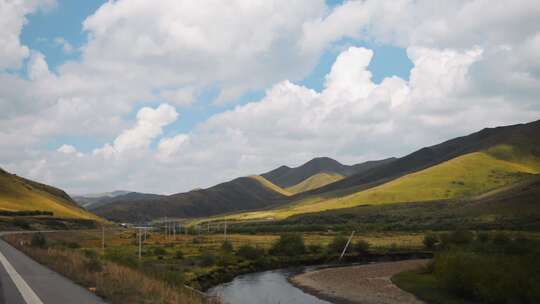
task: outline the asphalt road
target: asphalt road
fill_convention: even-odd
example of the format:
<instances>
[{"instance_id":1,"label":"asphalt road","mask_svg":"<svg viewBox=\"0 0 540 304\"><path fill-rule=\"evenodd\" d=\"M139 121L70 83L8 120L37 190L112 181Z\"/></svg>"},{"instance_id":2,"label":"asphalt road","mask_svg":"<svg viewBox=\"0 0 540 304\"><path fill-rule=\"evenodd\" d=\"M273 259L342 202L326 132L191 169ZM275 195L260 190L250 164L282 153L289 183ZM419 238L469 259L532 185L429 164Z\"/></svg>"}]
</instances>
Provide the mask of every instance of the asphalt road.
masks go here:
<instances>
[{"instance_id":1,"label":"asphalt road","mask_svg":"<svg viewBox=\"0 0 540 304\"><path fill-rule=\"evenodd\" d=\"M104 301L90 292L62 276L54 272L34 261L2 240L0 240L0 304L88 304L105 303Z\"/></svg>"}]
</instances>

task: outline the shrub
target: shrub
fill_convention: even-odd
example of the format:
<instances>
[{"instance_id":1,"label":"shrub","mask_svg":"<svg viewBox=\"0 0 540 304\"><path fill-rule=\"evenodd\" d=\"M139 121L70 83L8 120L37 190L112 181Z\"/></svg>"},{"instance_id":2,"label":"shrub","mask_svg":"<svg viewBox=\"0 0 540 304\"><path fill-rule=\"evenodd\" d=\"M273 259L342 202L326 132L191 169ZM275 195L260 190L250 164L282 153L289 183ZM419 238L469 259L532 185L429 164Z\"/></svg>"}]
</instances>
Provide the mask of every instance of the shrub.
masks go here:
<instances>
[{"instance_id":1,"label":"shrub","mask_svg":"<svg viewBox=\"0 0 540 304\"><path fill-rule=\"evenodd\" d=\"M153 251L154 255L159 256L167 255L165 254L167 253L165 249L161 247L157 247L153 249Z\"/></svg>"},{"instance_id":2,"label":"shrub","mask_svg":"<svg viewBox=\"0 0 540 304\"><path fill-rule=\"evenodd\" d=\"M264 250L247 244L244 244L238 248L237 253L236 253L239 257L250 260L255 260L263 256L264 254Z\"/></svg>"},{"instance_id":3,"label":"shrub","mask_svg":"<svg viewBox=\"0 0 540 304\"><path fill-rule=\"evenodd\" d=\"M332 242L328 244L328 249L327 247L328 253L335 254L340 254L343 250L347 243L347 238L342 235L337 235L332 241Z\"/></svg>"},{"instance_id":4,"label":"shrub","mask_svg":"<svg viewBox=\"0 0 540 304\"><path fill-rule=\"evenodd\" d=\"M364 254L368 252L370 246L369 242L368 242L364 240L359 240L355 243L354 247L354 251L358 254Z\"/></svg>"},{"instance_id":5,"label":"shrub","mask_svg":"<svg viewBox=\"0 0 540 304\"><path fill-rule=\"evenodd\" d=\"M323 251L323 247L317 244L311 244L310 246L309 244L307 248L310 253L317 254L322 252Z\"/></svg>"},{"instance_id":6,"label":"shrub","mask_svg":"<svg viewBox=\"0 0 540 304\"><path fill-rule=\"evenodd\" d=\"M199 256L200 262L200 266L204 267L208 267L213 266L216 262L216 258L212 253L205 251Z\"/></svg>"},{"instance_id":7,"label":"shrub","mask_svg":"<svg viewBox=\"0 0 540 304\"><path fill-rule=\"evenodd\" d=\"M427 249L431 250L435 248L435 246L439 241L437 235L431 233L424 235L423 243L426 249Z\"/></svg>"},{"instance_id":8,"label":"shrub","mask_svg":"<svg viewBox=\"0 0 540 304\"><path fill-rule=\"evenodd\" d=\"M101 261L96 257L88 259L85 263L85 268L90 272L101 272L103 269Z\"/></svg>"},{"instance_id":9,"label":"shrub","mask_svg":"<svg viewBox=\"0 0 540 304\"><path fill-rule=\"evenodd\" d=\"M299 234L283 234L273 245L270 251L271 254L281 256L292 256L306 253L306 249L304 241L303 236Z\"/></svg>"},{"instance_id":10,"label":"shrub","mask_svg":"<svg viewBox=\"0 0 540 304\"><path fill-rule=\"evenodd\" d=\"M31 244L31 246L36 247L43 248L47 248L47 239L45 235L39 232L32 235Z\"/></svg>"},{"instance_id":11,"label":"shrub","mask_svg":"<svg viewBox=\"0 0 540 304\"><path fill-rule=\"evenodd\" d=\"M177 250L175 253L175 259L184 259L184 254L182 250Z\"/></svg>"},{"instance_id":12,"label":"shrub","mask_svg":"<svg viewBox=\"0 0 540 304\"><path fill-rule=\"evenodd\" d=\"M221 250L225 252L227 252L229 253L233 251L233 246L231 242L227 240L226 240L222 243L221 248Z\"/></svg>"},{"instance_id":13,"label":"shrub","mask_svg":"<svg viewBox=\"0 0 540 304\"><path fill-rule=\"evenodd\" d=\"M463 229L459 229L450 234L450 239L453 244L459 245L463 245L471 243L474 238L474 234L471 231Z\"/></svg>"},{"instance_id":14,"label":"shrub","mask_svg":"<svg viewBox=\"0 0 540 304\"><path fill-rule=\"evenodd\" d=\"M490 236L489 234L485 232L482 232L477 234L477 240L481 242L482 243L486 243L490 240Z\"/></svg>"}]
</instances>

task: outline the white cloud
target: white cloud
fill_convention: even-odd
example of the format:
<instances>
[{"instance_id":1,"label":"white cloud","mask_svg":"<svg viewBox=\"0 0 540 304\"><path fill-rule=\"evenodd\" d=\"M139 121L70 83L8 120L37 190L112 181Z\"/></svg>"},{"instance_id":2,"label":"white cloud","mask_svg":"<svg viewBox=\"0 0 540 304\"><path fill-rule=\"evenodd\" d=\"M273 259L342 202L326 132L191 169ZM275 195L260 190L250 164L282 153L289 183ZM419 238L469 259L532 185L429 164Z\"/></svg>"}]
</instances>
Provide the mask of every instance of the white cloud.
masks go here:
<instances>
[{"instance_id":1,"label":"white cloud","mask_svg":"<svg viewBox=\"0 0 540 304\"><path fill-rule=\"evenodd\" d=\"M145 107L139 110L137 114L137 120L136 125L132 128L125 130L115 139L113 144L107 144L102 148L94 150L94 155L104 155L105 157L109 157L113 155L119 156L125 153L148 148L153 139L162 134L163 130L163 127L173 122L177 119L178 115L174 107L167 104L162 104L155 109Z\"/></svg>"},{"instance_id":2,"label":"white cloud","mask_svg":"<svg viewBox=\"0 0 540 304\"><path fill-rule=\"evenodd\" d=\"M157 149L158 158L164 160L168 160L180 151L181 147L186 144L189 140L189 135L185 134L179 134L175 136L168 138L162 138L159 143Z\"/></svg>"},{"instance_id":3,"label":"white cloud","mask_svg":"<svg viewBox=\"0 0 540 304\"><path fill-rule=\"evenodd\" d=\"M81 60L66 62L51 72L42 53L25 50L18 40L19 26L11 27L16 38L9 56L0 52L0 67L17 67L23 58L28 58L28 79L0 72L0 142L8 144L0 152L3 167L78 192L104 191L121 188L152 192L174 192L210 185L241 175L259 173L283 164L297 165L312 157L326 155L348 162L402 155L417 148L486 127L535 120L540 115L540 25L540 8L535 1L496 2L484 0L441 2L425 1L349 1L330 11L322 1L254 1L217 2L120 0L106 3L83 23L90 40L81 49ZM319 92L294 83L309 72L322 52L346 36L404 47L414 66L408 79L390 77L375 85L367 68L374 54L371 50L352 47L341 52L325 79L324 89ZM176 108L194 104L203 90L209 87L220 88L218 102L226 102L253 88L268 88L262 99L213 116L188 132L177 134L165 127L177 119ZM82 136L106 143L92 153L84 153L65 147L60 151L46 151L43 144L53 136ZM140 109L133 125L126 117L144 101L163 103L159 107ZM14 14L23 22L28 10Z\"/></svg>"},{"instance_id":4,"label":"white cloud","mask_svg":"<svg viewBox=\"0 0 540 304\"><path fill-rule=\"evenodd\" d=\"M75 49L71 43L70 43L62 37L57 37L54 39L54 43L62 48L63 52L67 54L70 54L74 52L75 50Z\"/></svg>"},{"instance_id":5,"label":"white cloud","mask_svg":"<svg viewBox=\"0 0 540 304\"><path fill-rule=\"evenodd\" d=\"M27 46L22 45L19 37L23 26L26 22L25 15L36 11L36 10L49 8L55 4L56 0L30 0L24 1L0 0L0 29L0 46L0 71L7 69L16 69L20 68L22 61L29 56L30 51Z\"/></svg>"},{"instance_id":6,"label":"white cloud","mask_svg":"<svg viewBox=\"0 0 540 304\"><path fill-rule=\"evenodd\" d=\"M62 153L69 154L73 154L77 152L77 150L74 146L65 144L63 145L57 149L57 151Z\"/></svg>"}]
</instances>

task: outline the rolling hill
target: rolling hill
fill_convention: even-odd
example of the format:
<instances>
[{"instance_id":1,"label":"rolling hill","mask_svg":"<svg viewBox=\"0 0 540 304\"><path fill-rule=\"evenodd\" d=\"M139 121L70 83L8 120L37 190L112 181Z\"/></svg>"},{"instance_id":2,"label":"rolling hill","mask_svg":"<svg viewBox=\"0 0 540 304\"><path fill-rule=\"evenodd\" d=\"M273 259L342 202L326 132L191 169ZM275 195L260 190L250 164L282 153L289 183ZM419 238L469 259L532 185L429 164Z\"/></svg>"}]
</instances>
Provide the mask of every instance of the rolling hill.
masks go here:
<instances>
[{"instance_id":1,"label":"rolling hill","mask_svg":"<svg viewBox=\"0 0 540 304\"><path fill-rule=\"evenodd\" d=\"M340 180L344 178L344 176L337 173L332 173L322 172L311 176L297 184L287 188L286 189L289 193L296 194L315 189L319 188L326 185Z\"/></svg>"},{"instance_id":2,"label":"rolling hill","mask_svg":"<svg viewBox=\"0 0 540 304\"><path fill-rule=\"evenodd\" d=\"M199 189L167 196L163 195L130 193L113 198L114 202L100 206L93 210L97 214L108 219L124 222L142 222L163 217L186 218L212 215L235 211L249 210L267 207L287 198L288 193L259 176L242 177L205 189Z\"/></svg>"},{"instance_id":3,"label":"rolling hill","mask_svg":"<svg viewBox=\"0 0 540 304\"><path fill-rule=\"evenodd\" d=\"M54 217L100 220L100 218L78 206L65 192L57 188L23 178L0 169L0 210L5 211L45 211L52 212Z\"/></svg>"},{"instance_id":4,"label":"rolling hill","mask_svg":"<svg viewBox=\"0 0 540 304\"><path fill-rule=\"evenodd\" d=\"M253 210L286 204L299 193L322 186L340 179L343 175L334 171L350 174L354 172L361 172L392 161L392 158L379 161L372 161L351 166L343 165L330 158L325 157L314 159L297 168L290 168L283 166L264 174L238 178L206 189L200 189L169 195L146 194L134 192L112 197L105 197L93 202L87 207L98 215L109 219L126 222L145 221L167 216L181 218L201 217L233 212ZM289 190L272 182L269 178L284 184L294 183Z\"/></svg>"},{"instance_id":5,"label":"rolling hill","mask_svg":"<svg viewBox=\"0 0 540 304\"><path fill-rule=\"evenodd\" d=\"M331 173L338 174L342 176L348 176L364 172L368 170L391 162L395 160L395 158L391 158L375 161L370 161L350 166L348 165L344 165L333 159L326 157L319 157L311 160L298 167L292 168L287 166L283 166L263 174L260 175L274 184L284 188L288 188L298 184L307 179L320 173Z\"/></svg>"},{"instance_id":6,"label":"rolling hill","mask_svg":"<svg viewBox=\"0 0 540 304\"><path fill-rule=\"evenodd\" d=\"M404 157L355 175L294 197L290 203L276 208L227 216L227 218L239 220L270 219L281 219L300 214L365 205L429 201L464 198L476 195L525 180L540 172L540 120L531 123L488 129L416 151Z\"/></svg>"}]
</instances>

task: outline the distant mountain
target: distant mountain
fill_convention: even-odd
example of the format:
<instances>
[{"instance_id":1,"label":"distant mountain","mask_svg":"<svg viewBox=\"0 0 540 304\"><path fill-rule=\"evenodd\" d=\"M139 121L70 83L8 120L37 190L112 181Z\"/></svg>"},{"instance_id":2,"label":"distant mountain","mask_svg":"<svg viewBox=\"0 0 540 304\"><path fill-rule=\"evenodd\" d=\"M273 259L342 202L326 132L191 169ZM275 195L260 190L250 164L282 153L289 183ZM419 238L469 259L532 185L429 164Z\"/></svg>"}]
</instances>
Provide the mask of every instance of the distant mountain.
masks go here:
<instances>
[{"instance_id":1,"label":"distant mountain","mask_svg":"<svg viewBox=\"0 0 540 304\"><path fill-rule=\"evenodd\" d=\"M363 163L350 166L341 164L341 163L331 158L325 157L320 157L313 159L298 167L292 168L286 166L282 166L276 169L263 174L262 176L273 183L283 188L291 187L317 174L322 173L338 174L342 176L348 176L362 172L381 165L390 163L396 158L390 158L382 160L365 162Z\"/></svg>"},{"instance_id":2,"label":"distant mountain","mask_svg":"<svg viewBox=\"0 0 540 304\"><path fill-rule=\"evenodd\" d=\"M228 182L222 183L206 189L199 189L171 195L158 195L134 193L130 193L111 198L112 203L105 204L93 209L95 213L108 219L124 222L141 222L163 217L182 218L205 216L237 211L259 209L276 204L288 197L277 188L273 188L261 177L240 177Z\"/></svg>"},{"instance_id":3,"label":"distant mountain","mask_svg":"<svg viewBox=\"0 0 540 304\"><path fill-rule=\"evenodd\" d=\"M52 212L53 216L67 218L77 218L99 220L95 215L88 212L76 204L68 194L62 190L45 184L40 183L12 174L0 169L0 210L5 211L45 211Z\"/></svg>"},{"instance_id":4,"label":"distant mountain","mask_svg":"<svg viewBox=\"0 0 540 304\"><path fill-rule=\"evenodd\" d=\"M183 218L209 216L223 213L254 210L287 203L294 194L319 187L340 179L341 177L372 168L392 161L392 158L379 161L372 161L352 166L343 165L332 159L325 157L320 157L312 160L297 168L281 167L265 174L239 178L205 189L198 189L183 193L168 195L145 194L133 192L113 197L103 197L96 200L87 198L83 199L77 198L85 207L99 215L112 220L129 222L144 221L166 216ZM271 181L270 178L282 185L299 185L290 191Z\"/></svg>"},{"instance_id":5,"label":"distant mountain","mask_svg":"<svg viewBox=\"0 0 540 304\"><path fill-rule=\"evenodd\" d=\"M73 196L73 200L77 202L81 206L89 210L93 209L100 205L105 204L112 198L130 193L130 191L117 190L117 191L108 192L100 193L94 193L90 194L78 195Z\"/></svg>"},{"instance_id":6,"label":"distant mountain","mask_svg":"<svg viewBox=\"0 0 540 304\"><path fill-rule=\"evenodd\" d=\"M540 120L531 123L484 129L466 136L460 137L432 146L421 149L406 156L376 167L368 169L322 187L292 196L286 204L262 211L227 216L232 219L255 220L266 218L282 219L295 215L366 205L372 205L464 199L534 178L540 174Z\"/></svg>"},{"instance_id":7,"label":"distant mountain","mask_svg":"<svg viewBox=\"0 0 540 304\"><path fill-rule=\"evenodd\" d=\"M484 150L497 145L507 145L519 149L519 153L523 153L538 156L540 156L540 120L529 123L492 128L487 128L469 135L449 140L439 144L423 148L406 156L376 167L361 171L347 178L312 191L305 195L323 193L355 187L362 187L368 185L375 185L417 171L442 163L456 157L470 153Z\"/></svg>"}]
</instances>

